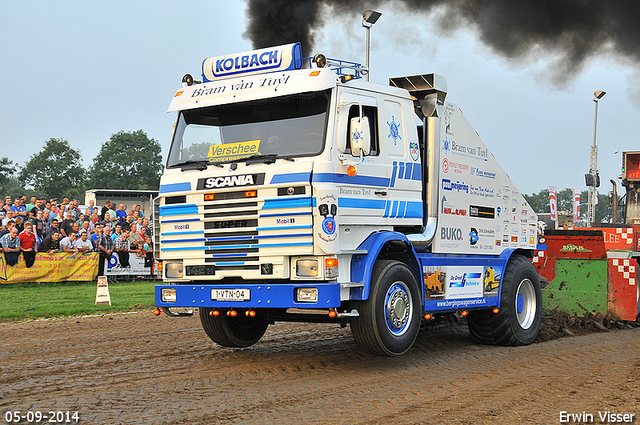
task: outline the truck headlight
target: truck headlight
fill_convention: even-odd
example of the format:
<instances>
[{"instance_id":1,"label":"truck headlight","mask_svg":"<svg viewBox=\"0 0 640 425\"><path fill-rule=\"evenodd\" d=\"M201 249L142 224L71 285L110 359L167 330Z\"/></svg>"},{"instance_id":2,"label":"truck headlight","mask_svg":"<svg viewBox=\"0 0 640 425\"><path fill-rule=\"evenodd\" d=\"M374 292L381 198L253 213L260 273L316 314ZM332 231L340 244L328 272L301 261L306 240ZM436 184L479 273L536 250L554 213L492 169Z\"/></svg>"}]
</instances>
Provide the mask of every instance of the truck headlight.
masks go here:
<instances>
[{"instance_id":1,"label":"truck headlight","mask_svg":"<svg viewBox=\"0 0 640 425\"><path fill-rule=\"evenodd\" d=\"M319 272L318 265L318 260L312 259L301 259L296 261L296 275L303 277L317 277Z\"/></svg>"},{"instance_id":2,"label":"truck headlight","mask_svg":"<svg viewBox=\"0 0 640 425\"><path fill-rule=\"evenodd\" d=\"M318 303L318 288L296 288L296 300L299 302L303 302Z\"/></svg>"},{"instance_id":3,"label":"truck headlight","mask_svg":"<svg viewBox=\"0 0 640 425\"><path fill-rule=\"evenodd\" d=\"M162 288L161 293L161 298L163 302L176 302L177 297L176 294L176 289L174 288Z\"/></svg>"},{"instance_id":4,"label":"truck headlight","mask_svg":"<svg viewBox=\"0 0 640 425\"><path fill-rule=\"evenodd\" d=\"M168 278L182 278L183 276L183 266L182 262L165 262L164 265L165 272L165 276Z\"/></svg>"}]
</instances>

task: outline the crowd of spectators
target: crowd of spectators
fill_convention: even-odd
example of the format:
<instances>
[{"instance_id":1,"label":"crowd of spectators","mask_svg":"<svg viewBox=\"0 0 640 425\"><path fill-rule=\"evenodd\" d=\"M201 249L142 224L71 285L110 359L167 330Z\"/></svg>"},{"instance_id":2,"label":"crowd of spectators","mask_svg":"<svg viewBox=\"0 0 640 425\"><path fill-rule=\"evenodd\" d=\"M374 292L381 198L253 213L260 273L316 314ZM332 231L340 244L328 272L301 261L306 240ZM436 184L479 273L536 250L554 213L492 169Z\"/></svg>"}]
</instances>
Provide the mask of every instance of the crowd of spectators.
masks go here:
<instances>
[{"instance_id":1,"label":"crowd of spectators","mask_svg":"<svg viewBox=\"0 0 640 425\"><path fill-rule=\"evenodd\" d=\"M105 260L109 261L113 253L117 254L121 267L129 267L130 254L145 258L145 267L150 267L153 263L152 228L148 218L144 216L140 205L134 205L129 211L124 204L117 205L107 200L101 209L95 206L93 201L85 208L80 209L78 200L65 198L59 204L57 199L49 199L32 197L27 205L27 196L15 197L5 196L0 202L0 246L8 265L15 265L19 259L19 255L23 255L27 267L31 267L36 259L36 252L49 253L61 252L73 254L81 254L89 252L97 252L100 256L98 277L104 275Z\"/></svg>"}]
</instances>

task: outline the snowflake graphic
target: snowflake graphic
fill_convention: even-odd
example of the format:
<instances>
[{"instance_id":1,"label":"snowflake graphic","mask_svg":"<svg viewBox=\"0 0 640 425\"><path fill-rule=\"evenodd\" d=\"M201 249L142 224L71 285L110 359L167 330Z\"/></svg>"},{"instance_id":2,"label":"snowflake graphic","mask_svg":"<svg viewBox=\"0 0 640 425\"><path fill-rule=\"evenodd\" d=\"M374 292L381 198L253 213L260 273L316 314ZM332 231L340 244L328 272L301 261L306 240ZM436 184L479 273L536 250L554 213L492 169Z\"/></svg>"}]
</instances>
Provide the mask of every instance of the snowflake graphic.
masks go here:
<instances>
[{"instance_id":1,"label":"snowflake graphic","mask_svg":"<svg viewBox=\"0 0 640 425\"><path fill-rule=\"evenodd\" d=\"M398 146L397 145L397 141L403 139L400 135L400 124L395 122L395 118L396 117L392 116L392 120L391 122L387 121L388 126L389 125L390 129L390 133L387 137L394 140L394 145Z\"/></svg>"},{"instance_id":2,"label":"snowflake graphic","mask_svg":"<svg viewBox=\"0 0 640 425\"><path fill-rule=\"evenodd\" d=\"M450 143L446 137L445 138L443 141L443 149L445 152L445 154L448 154L450 150Z\"/></svg>"}]
</instances>

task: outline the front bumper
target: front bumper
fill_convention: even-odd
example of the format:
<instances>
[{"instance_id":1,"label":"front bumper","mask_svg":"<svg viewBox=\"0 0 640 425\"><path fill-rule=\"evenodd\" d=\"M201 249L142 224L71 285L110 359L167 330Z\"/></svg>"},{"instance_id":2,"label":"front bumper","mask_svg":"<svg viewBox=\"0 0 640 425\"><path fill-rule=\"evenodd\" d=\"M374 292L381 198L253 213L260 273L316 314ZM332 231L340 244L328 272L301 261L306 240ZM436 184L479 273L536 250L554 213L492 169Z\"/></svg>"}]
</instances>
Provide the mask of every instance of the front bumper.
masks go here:
<instances>
[{"instance_id":1,"label":"front bumper","mask_svg":"<svg viewBox=\"0 0 640 425\"><path fill-rule=\"evenodd\" d=\"M228 308L306 308L311 309L316 308L320 309L335 308L340 306L340 283L301 282L299 283L237 284L224 285L216 284L199 284L155 285L155 305L159 307L184 307L188 308L199 307ZM250 299L245 301L212 301L212 290L229 288L236 289L250 289ZM296 300L296 288L318 288L318 302L300 302ZM176 302L163 302L162 297L162 288L176 289Z\"/></svg>"}]
</instances>

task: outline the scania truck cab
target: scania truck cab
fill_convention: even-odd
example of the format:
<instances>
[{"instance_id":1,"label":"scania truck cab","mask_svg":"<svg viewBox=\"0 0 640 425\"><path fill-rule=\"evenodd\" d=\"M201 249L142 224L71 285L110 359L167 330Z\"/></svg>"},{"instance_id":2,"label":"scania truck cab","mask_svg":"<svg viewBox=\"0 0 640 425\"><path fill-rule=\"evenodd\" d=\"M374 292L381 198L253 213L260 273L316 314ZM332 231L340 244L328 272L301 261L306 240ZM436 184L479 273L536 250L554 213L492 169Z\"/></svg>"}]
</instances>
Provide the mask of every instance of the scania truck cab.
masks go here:
<instances>
[{"instance_id":1,"label":"scania truck cab","mask_svg":"<svg viewBox=\"0 0 640 425\"><path fill-rule=\"evenodd\" d=\"M198 311L204 330L213 341L227 347L246 347L258 342L270 325L280 321L341 323L350 326L354 338L365 351L378 355L393 356L406 352L415 341L421 321L453 313L466 315L472 336L482 343L513 345L532 343L539 329L542 303L538 276L529 260L536 245L537 217L457 106L446 101L447 85L442 75L430 74L391 78L388 86L363 81L364 65L325 57L302 58L300 44L293 44L206 59L202 66L202 82L186 74L168 109L178 115L155 209L154 231L156 256L163 264L163 283L156 287L155 305L173 317ZM485 284L487 273L492 275L491 285Z\"/></svg>"}]
</instances>

